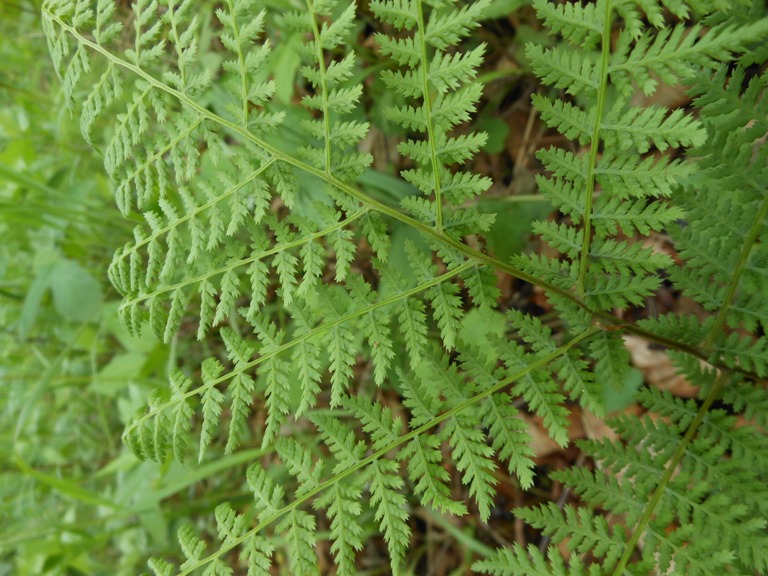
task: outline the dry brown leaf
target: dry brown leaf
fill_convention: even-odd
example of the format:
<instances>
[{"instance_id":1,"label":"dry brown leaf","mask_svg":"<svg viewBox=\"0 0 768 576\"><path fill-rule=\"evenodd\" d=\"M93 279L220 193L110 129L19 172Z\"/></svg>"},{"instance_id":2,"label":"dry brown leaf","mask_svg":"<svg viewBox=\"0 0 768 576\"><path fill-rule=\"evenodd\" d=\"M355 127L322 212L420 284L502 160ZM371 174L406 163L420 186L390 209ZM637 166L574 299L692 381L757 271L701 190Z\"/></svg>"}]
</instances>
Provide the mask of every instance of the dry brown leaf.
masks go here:
<instances>
[{"instance_id":1,"label":"dry brown leaf","mask_svg":"<svg viewBox=\"0 0 768 576\"><path fill-rule=\"evenodd\" d=\"M628 335L624 337L625 344L630 353L633 364L642 372L646 382L660 389L670 391L673 395L687 398L695 397L698 390L688 382L685 377L677 373L669 357L664 351L651 348L648 341L633 335Z\"/></svg>"},{"instance_id":2,"label":"dry brown leaf","mask_svg":"<svg viewBox=\"0 0 768 576\"><path fill-rule=\"evenodd\" d=\"M521 415L520 417L528 424L528 432L531 437L531 447L535 453L535 457L539 458L564 450L555 441L550 438L549 434L543 424L540 417L532 415ZM581 413L581 409L574 406L569 417L570 423L568 430L568 436L570 441L581 439L586 437L585 430L582 424Z\"/></svg>"},{"instance_id":3,"label":"dry brown leaf","mask_svg":"<svg viewBox=\"0 0 768 576\"><path fill-rule=\"evenodd\" d=\"M598 439L607 438L611 440L616 440L618 437L614 430L607 425L604 418L601 418L587 410L582 411L582 422L585 432L586 437L593 440Z\"/></svg>"}]
</instances>

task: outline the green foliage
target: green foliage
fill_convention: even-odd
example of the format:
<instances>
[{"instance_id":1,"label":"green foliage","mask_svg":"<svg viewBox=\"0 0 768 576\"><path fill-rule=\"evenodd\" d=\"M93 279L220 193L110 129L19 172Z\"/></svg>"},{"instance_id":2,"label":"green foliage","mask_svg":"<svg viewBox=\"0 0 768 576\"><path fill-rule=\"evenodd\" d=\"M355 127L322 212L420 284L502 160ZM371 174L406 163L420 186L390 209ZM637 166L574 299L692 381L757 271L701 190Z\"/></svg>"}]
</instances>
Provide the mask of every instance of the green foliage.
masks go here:
<instances>
[{"instance_id":1,"label":"green foliage","mask_svg":"<svg viewBox=\"0 0 768 576\"><path fill-rule=\"evenodd\" d=\"M183 491L190 485L180 467L165 468L141 462L119 443L119 434L150 388L164 386L167 366L174 353L151 336L131 337L117 319L118 298L105 275L113 247L128 240L132 226L115 211L110 185L102 175L99 159L93 156L70 119L46 50L40 31L40 14L32 1L0 5L0 58L3 62L0 95L0 283L0 491L0 572L22 576L76 573L131 575L145 569L149 551L167 546L167 530L182 513L161 510L162 499L175 495L188 504ZM224 473L235 464L231 460L217 469ZM214 473L202 469L198 478Z\"/></svg>"},{"instance_id":2,"label":"green foliage","mask_svg":"<svg viewBox=\"0 0 768 576\"><path fill-rule=\"evenodd\" d=\"M502 481L533 487L535 462L524 412L538 418L557 445L568 446L569 413L574 403L601 416L606 389L624 387L630 362L621 336L633 333L668 348L681 374L700 389L699 400L684 401L646 389L638 395L648 414L612 422L619 439L580 443L593 464L555 474L585 503L522 508L515 514L556 544L545 553L516 544L474 564L475 572L492 574L760 573L768 570L765 497L764 377L768 369L765 226L768 217L765 64L759 45L768 33L768 19L757 3L603 0L591 3L532 1L536 16L558 44L526 46L525 57L545 87L531 99L542 121L572 145L541 150L537 187L560 214L532 227L549 254L517 254L510 263L493 257L482 238L495 223L477 201L493 182L468 167L487 142L470 124L484 94L478 76L487 49L477 32L490 0L371 0L368 13L349 0L268 1L230 0L201 7L191 0L136 0L126 15L110 0L46 0L41 14L51 56L68 104L79 110L82 133L102 154L119 209L136 228L111 261L108 277L122 299L118 315L133 336L198 347L189 358L171 357L169 385L157 387L127 422L123 440L135 455L165 468L195 452L202 467L239 457L245 447L261 445L246 474L248 501L218 502L210 522L180 525L177 550L148 564L156 574L265 574L284 555L293 574L319 574L319 542L326 538L337 574L357 573L358 553L377 537L387 549L392 574L409 573L414 509L490 521ZM402 193L383 198L370 186L369 107L374 85L359 57L362 24L375 28L381 81L394 101L386 118L401 128ZM501 302L497 272L543 288L565 328L554 331L540 319ZM660 288L663 276L710 314L702 321L695 315L629 320ZM688 84L698 113L642 102L663 84ZM56 269L29 294L53 293L53 307L70 321L81 320ZM471 310L487 323L502 316L504 331L473 342L462 328ZM679 261L652 248L645 238L666 230L672 235ZM74 263L64 261L79 286L98 291ZM735 414L756 420L742 426Z\"/></svg>"}]
</instances>

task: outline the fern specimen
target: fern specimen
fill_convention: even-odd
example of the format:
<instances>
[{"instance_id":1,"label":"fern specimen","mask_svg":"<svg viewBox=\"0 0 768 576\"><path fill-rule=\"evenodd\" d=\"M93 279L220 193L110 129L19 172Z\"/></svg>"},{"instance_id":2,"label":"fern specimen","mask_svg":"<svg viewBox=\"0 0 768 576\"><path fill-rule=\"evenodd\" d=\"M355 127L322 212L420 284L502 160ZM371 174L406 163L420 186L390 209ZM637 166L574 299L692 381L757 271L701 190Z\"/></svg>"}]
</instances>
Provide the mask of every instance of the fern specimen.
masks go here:
<instances>
[{"instance_id":1,"label":"fern specimen","mask_svg":"<svg viewBox=\"0 0 768 576\"><path fill-rule=\"evenodd\" d=\"M719 399L763 425L756 407L765 405L764 390L752 381L766 373L764 289L765 151L755 145L765 132L763 75L741 93L751 49L768 31L768 21L756 6L733 7L731 17L714 13L720 2L599 1L591 4L532 2L541 21L569 45L526 49L534 72L555 91L532 99L544 122L587 150L583 155L555 147L538 153L549 175L536 180L563 218L536 224L535 230L561 257L521 256L503 263L481 248L493 217L465 204L491 186L489 178L461 168L485 143L485 134L464 130L482 95L475 78L486 48L469 44L489 1L373 0L369 5L381 28L375 37L381 54L394 62L381 73L382 82L402 100L388 115L408 133L397 149L411 165L399 175L416 189L396 206L379 201L357 183L372 159L358 149L369 128L359 117L364 87L356 55L346 48L360 16L353 1L309 0L276 17L257 0L228 0L217 7L214 22L204 24L191 1L136 0L128 29L122 29L110 0L49 0L43 11L50 50L70 103L84 77L94 78L80 117L86 139L97 116L119 109L103 155L123 214L143 217L132 242L116 252L109 277L123 296L122 319L135 333L147 326L166 341L182 337L193 320L197 337L216 349L195 371L173 373L169 388L155 391L128 427L124 438L136 455L156 460L185 459L196 434L200 461L220 439L229 453L252 436L276 452L279 473L258 462L246 474L255 503L245 512L223 502L214 513L220 543L212 550L189 526L179 530L182 562L151 561L155 574L230 573L230 562L245 565L249 574L268 574L279 534L295 574L317 574L318 521L330 525L330 549L339 575L356 573L367 507L387 547L393 573L403 573L411 536L410 509L414 502L444 514L491 516L501 465L525 488L532 487L534 462L521 407L540 417L553 441L566 446L570 401L602 415L602 390L623 380L629 361L620 335L637 334L670 348L681 371L702 389L702 405L646 391L642 403L662 419L622 420L615 425L623 442L583 444L597 464L594 473L580 467L558 476L595 509L551 506L517 513L553 540L564 540L581 559L514 546L475 566L488 574L645 573L652 568L689 573L764 571L765 510L750 511L743 494L761 490L764 441L757 428L737 428L734 418L712 404ZM496 271L543 287L568 328L556 335L536 317L508 309L505 334L481 349L461 336L461 322L470 304L488 316L499 308ZM674 262L639 241L684 219L687 223L675 235L686 266L671 280L713 314L700 325L690 317L661 317L632 324L612 314L651 297ZM273 99L277 86L270 78L268 21L300 38L302 145L291 146L286 111ZM651 95L658 84L693 81L702 119L680 110L630 104L636 90ZM393 226L411 228L420 240L404 243L409 270L391 265ZM285 433L300 426L315 427L324 456ZM203 28L216 31L220 66L202 57ZM469 495L463 502L451 488L448 458ZM395 392L396 407L377 398L377 386ZM704 18L700 24L669 23L663 7L677 19ZM252 432L252 413L264 414L264 425ZM735 192L724 200L711 198L721 187ZM673 156L686 148L700 161ZM712 517L721 523L715 531L703 529ZM717 542L712 537L724 529L733 536ZM93 56L106 64L95 77ZM624 520L610 524L601 510ZM723 230L713 245L711 229Z\"/></svg>"}]
</instances>

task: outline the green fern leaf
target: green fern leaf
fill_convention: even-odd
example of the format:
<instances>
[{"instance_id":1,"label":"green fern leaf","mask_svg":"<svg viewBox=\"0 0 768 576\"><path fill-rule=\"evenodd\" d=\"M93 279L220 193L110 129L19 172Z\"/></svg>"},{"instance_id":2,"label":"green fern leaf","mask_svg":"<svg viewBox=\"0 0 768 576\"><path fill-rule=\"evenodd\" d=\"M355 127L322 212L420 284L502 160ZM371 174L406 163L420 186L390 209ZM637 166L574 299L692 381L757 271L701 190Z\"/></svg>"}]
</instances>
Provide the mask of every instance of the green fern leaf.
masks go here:
<instances>
[{"instance_id":1,"label":"green fern leaf","mask_svg":"<svg viewBox=\"0 0 768 576\"><path fill-rule=\"evenodd\" d=\"M291 570L297 574L305 574L309 576L320 574L317 564L317 558L315 550L315 540L316 526L314 517L308 513L300 510L291 510L275 529L286 534L288 538L289 553Z\"/></svg>"},{"instance_id":2,"label":"green fern leaf","mask_svg":"<svg viewBox=\"0 0 768 576\"><path fill-rule=\"evenodd\" d=\"M582 576L586 574L595 575L600 573L596 570L585 572L580 563L574 563L568 566L557 552L550 551L549 557L551 561L533 545L524 548L516 542L511 547L499 549L492 558L474 563L472 569L482 574L488 574L496 576Z\"/></svg>"},{"instance_id":3,"label":"green fern leaf","mask_svg":"<svg viewBox=\"0 0 768 576\"><path fill-rule=\"evenodd\" d=\"M406 500L400 491L403 486L403 480L397 473L398 465L395 461L377 460L370 467L368 473L369 489L371 498L370 503L375 512L375 516L388 547L390 558L390 563L393 574L398 574L402 571L400 565L404 557L410 538L410 529L407 523L409 515L406 509Z\"/></svg>"},{"instance_id":4,"label":"green fern leaf","mask_svg":"<svg viewBox=\"0 0 768 576\"><path fill-rule=\"evenodd\" d=\"M256 535L247 538L243 546L240 557L243 563L247 565L248 569L247 576L268 576L272 563L271 558L274 553L274 546L265 539Z\"/></svg>"}]
</instances>

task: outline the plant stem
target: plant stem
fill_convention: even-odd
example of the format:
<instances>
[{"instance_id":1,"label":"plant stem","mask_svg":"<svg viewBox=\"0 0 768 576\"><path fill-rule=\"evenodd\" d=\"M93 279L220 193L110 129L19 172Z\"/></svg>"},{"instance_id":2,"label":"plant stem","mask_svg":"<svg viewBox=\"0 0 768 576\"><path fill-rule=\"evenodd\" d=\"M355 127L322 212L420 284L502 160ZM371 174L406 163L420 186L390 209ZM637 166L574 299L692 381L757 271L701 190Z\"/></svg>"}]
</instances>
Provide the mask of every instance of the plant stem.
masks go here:
<instances>
[{"instance_id":1,"label":"plant stem","mask_svg":"<svg viewBox=\"0 0 768 576\"><path fill-rule=\"evenodd\" d=\"M316 55L320 80L320 90L322 101L322 106L324 137L325 167L325 171L328 175L332 174L331 134L330 115L328 107L328 91L325 60L323 48L320 42L320 30L318 26L316 15L313 10L314 2L311 0L307 0L306 3L310 18L316 47Z\"/></svg>"},{"instance_id":2,"label":"plant stem","mask_svg":"<svg viewBox=\"0 0 768 576\"><path fill-rule=\"evenodd\" d=\"M418 12L418 31L421 53L422 90L427 124L427 137L429 142L434 184L436 212L436 233L443 233L442 194L440 171L440 163L438 157L432 113L431 109L432 105L428 77L429 64L426 37L426 29L424 20L422 0L417 0Z\"/></svg>"},{"instance_id":3,"label":"plant stem","mask_svg":"<svg viewBox=\"0 0 768 576\"><path fill-rule=\"evenodd\" d=\"M608 81L608 71L611 43L612 15L612 0L605 0L604 28L602 32L601 69L601 75L597 93L597 99L594 123L591 140L589 159L587 170L582 245L579 265L578 294L584 298L590 252L592 231L591 225L595 184L595 173L600 142L601 127L607 95Z\"/></svg>"}]
</instances>

